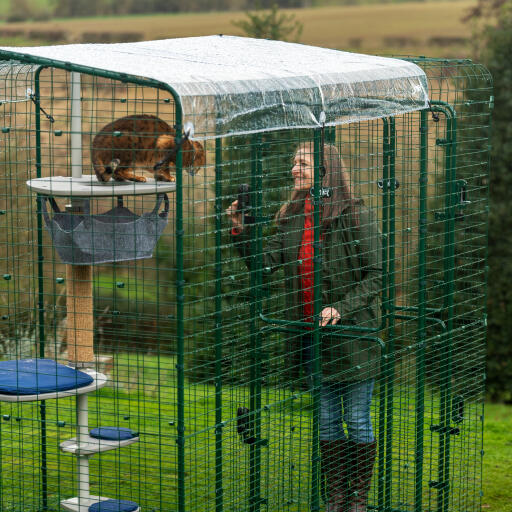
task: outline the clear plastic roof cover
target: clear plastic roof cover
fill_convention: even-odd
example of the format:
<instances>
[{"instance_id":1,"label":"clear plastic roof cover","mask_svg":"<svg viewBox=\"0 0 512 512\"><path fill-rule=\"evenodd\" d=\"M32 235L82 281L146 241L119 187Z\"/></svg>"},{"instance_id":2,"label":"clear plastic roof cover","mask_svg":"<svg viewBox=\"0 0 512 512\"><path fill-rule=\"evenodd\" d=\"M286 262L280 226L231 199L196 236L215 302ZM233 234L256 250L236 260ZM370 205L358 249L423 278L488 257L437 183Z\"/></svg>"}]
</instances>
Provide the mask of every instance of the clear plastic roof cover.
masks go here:
<instances>
[{"instance_id":1,"label":"clear plastic roof cover","mask_svg":"<svg viewBox=\"0 0 512 512\"><path fill-rule=\"evenodd\" d=\"M85 44L20 48L1 48L9 51L115 72L158 80L172 87L180 97L185 121L194 125L194 138L201 139L221 136L300 127L309 128L341 124L396 115L425 108L428 102L427 80L423 71L414 64L403 60L372 56L285 42L219 35L132 43L108 44Z\"/></svg>"}]
</instances>

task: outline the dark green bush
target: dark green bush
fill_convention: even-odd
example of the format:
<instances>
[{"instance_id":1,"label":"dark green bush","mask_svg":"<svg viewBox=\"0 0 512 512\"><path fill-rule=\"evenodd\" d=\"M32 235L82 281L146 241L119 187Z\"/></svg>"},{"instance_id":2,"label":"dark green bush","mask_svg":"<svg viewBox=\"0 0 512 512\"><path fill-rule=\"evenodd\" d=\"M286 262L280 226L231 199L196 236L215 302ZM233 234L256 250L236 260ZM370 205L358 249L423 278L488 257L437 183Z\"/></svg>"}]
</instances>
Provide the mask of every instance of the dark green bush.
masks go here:
<instances>
[{"instance_id":1,"label":"dark green bush","mask_svg":"<svg viewBox=\"0 0 512 512\"><path fill-rule=\"evenodd\" d=\"M493 135L492 140L490 197L491 203L489 241L488 344L487 367L487 391L491 399L512 402L512 312L512 226L510 201L512 188L512 104L512 71L510 65L510 53L512 49L512 15L506 11L502 11L499 17L498 27L486 29L484 36L486 40L486 50L483 55L484 61L494 79L495 106L493 120Z\"/></svg>"}]
</instances>

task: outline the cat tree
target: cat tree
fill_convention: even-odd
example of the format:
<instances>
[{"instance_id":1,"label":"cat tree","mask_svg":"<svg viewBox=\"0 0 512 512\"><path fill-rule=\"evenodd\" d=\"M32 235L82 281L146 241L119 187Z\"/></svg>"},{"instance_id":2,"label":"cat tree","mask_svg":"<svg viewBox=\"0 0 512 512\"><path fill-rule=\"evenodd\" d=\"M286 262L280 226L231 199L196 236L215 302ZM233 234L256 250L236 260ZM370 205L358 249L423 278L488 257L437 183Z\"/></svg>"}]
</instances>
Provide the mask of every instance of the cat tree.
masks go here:
<instances>
[{"instance_id":1,"label":"cat tree","mask_svg":"<svg viewBox=\"0 0 512 512\"><path fill-rule=\"evenodd\" d=\"M138 434L128 429L113 427L100 427L89 431L88 395L107 384L107 376L94 370L95 357L93 343L94 326L92 265L151 257L154 248L167 222L169 203L166 193L174 191L176 184L149 180L145 183L119 182L98 183L95 175L82 175L81 104L80 74L73 72L71 76L71 177L50 177L28 180L27 187L38 194L38 201L55 248L66 267L68 366L46 359L36 359L0 362L0 401L22 401L56 399L72 396L76 396L76 420L77 436L59 444L62 450L77 456L77 496L60 502L63 508L73 512L93 512L100 511L139 512L139 506L132 501L111 499L90 494L89 473L89 459L95 454L129 445L139 440ZM123 206L123 196L138 196L147 194L157 195L157 204L152 212L137 216ZM90 215L90 200L104 197L117 198L117 206L108 212L98 215ZM63 213L59 210L55 197L70 199ZM53 210L52 217L47 211L47 202ZM163 202L165 206L163 212L158 213Z\"/></svg>"}]
</instances>

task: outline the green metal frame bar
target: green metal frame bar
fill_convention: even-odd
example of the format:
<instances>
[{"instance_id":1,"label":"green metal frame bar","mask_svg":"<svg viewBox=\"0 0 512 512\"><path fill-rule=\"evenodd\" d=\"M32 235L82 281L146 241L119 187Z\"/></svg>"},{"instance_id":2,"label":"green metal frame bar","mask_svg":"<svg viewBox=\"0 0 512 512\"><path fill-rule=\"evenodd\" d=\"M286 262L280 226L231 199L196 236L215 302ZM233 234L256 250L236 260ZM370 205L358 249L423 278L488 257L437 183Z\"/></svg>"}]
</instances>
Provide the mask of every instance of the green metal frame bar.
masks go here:
<instances>
[{"instance_id":1,"label":"green metal frame bar","mask_svg":"<svg viewBox=\"0 0 512 512\"><path fill-rule=\"evenodd\" d=\"M409 306L395 306L394 309L396 311L417 312L419 312L419 307ZM441 308L437 308L425 307L425 313L441 314L444 310ZM435 319L434 317L431 318Z\"/></svg>"},{"instance_id":2,"label":"green metal frame bar","mask_svg":"<svg viewBox=\"0 0 512 512\"><path fill-rule=\"evenodd\" d=\"M493 131L492 120L492 113L494 109L494 96L491 96L492 100L489 104L490 115L489 113L490 125L487 134L488 138L487 157L487 169L491 169L491 153L492 147L490 140ZM484 281L485 287L485 293L484 304L487 305L488 297L488 288L489 266L487 265L489 252L488 234L486 239L485 258L486 263L485 270L485 277ZM483 474L484 441L482 431L480 450L480 463L479 467L480 473L480 498L479 502L481 507L484 494L482 487L481 475ZM486 199L486 233L489 233L489 211L490 189L489 182L488 180ZM482 429L483 425L485 410L485 403L482 401L481 410L481 415ZM487 327L487 307L485 306L483 317L483 325Z\"/></svg>"},{"instance_id":3,"label":"green metal frame bar","mask_svg":"<svg viewBox=\"0 0 512 512\"><path fill-rule=\"evenodd\" d=\"M444 321L438 318L426 316L424 316L424 318L425 322L429 322L429 323L437 325L443 332L447 329L446 325ZM419 320L419 316L408 315L396 314L398 315L394 315L396 320L397 319L412 320L418 321Z\"/></svg>"},{"instance_id":4,"label":"green metal frame bar","mask_svg":"<svg viewBox=\"0 0 512 512\"><path fill-rule=\"evenodd\" d=\"M185 400L184 334L184 263L183 259L184 239L183 212L183 181L182 154L181 149L177 152L176 161L176 218L175 222L176 234L176 263L177 269L176 273L177 315L177 395L178 403L177 408L178 418L177 433L178 455L178 512L185 512L186 508L185 475L185 408L184 404ZM176 137L182 137L182 116L181 105L176 103Z\"/></svg>"},{"instance_id":5,"label":"green metal frame bar","mask_svg":"<svg viewBox=\"0 0 512 512\"><path fill-rule=\"evenodd\" d=\"M355 339L364 339L376 342L383 350L385 347L385 342L381 338L373 336L348 334L346 333L329 333L328 336L338 336L342 338ZM266 326L259 329L264 335L268 332L284 332L288 333L303 334L304 330L278 326Z\"/></svg>"},{"instance_id":6,"label":"green metal frame bar","mask_svg":"<svg viewBox=\"0 0 512 512\"><path fill-rule=\"evenodd\" d=\"M215 491L216 511L221 512L223 509L223 475L222 464L223 460L222 423L222 338L223 334L222 325L222 139L217 138L215 142L215 294L215 409Z\"/></svg>"},{"instance_id":7,"label":"green metal frame bar","mask_svg":"<svg viewBox=\"0 0 512 512\"><path fill-rule=\"evenodd\" d=\"M45 68L54 68L72 71L93 76L98 76L127 83L131 83L144 86L151 87L167 91L172 95L176 105L176 109L181 111L181 104L178 93L172 87L165 83L157 80L144 78L124 73L118 73L104 70L88 66L79 65L47 58L39 57L12 51L0 50L0 60L6 61L13 60L28 64L39 65Z\"/></svg>"},{"instance_id":8,"label":"green metal frame bar","mask_svg":"<svg viewBox=\"0 0 512 512\"><path fill-rule=\"evenodd\" d=\"M300 327L307 328L309 332L311 328L311 323L307 322L297 321L291 321L270 317L260 314L259 319L268 324L275 325L280 325L294 327ZM345 327L342 325L337 324L335 325L327 325L321 328L327 331L334 332L339 331L350 330L351 332L372 333L376 332L382 329L373 328L369 328L357 326L353 326Z\"/></svg>"},{"instance_id":9,"label":"green metal frame bar","mask_svg":"<svg viewBox=\"0 0 512 512\"><path fill-rule=\"evenodd\" d=\"M440 384L440 428L438 481L436 487L439 493L437 507L438 512L447 512L449 507L450 475L450 452L451 390L453 320L454 306L454 285L453 281L455 260L455 229L456 193L456 137L457 123L456 112L452 106L444 102L432 102L432 109L443 114L446 118L446 138L447 142L445 156L446 177L445 182L445 213L444 266L444 278L445 286L443 307L446 317L447 330L443 347L443 366L444 370Z\"/></svg>"},{"instance_id":10,"label":"green metal frame bar","mask_svg":"<svg viewBox=\"0 0 512 512\"><path fill-rule=\"evenodd\" d=\"M384 504L384 510L391 511L392 476L393 418L394 394L394 379L395 375L394 362L394 315L390 315L387 324L386 362L384 379L385 383L386 406L385 465ZM389 229L388 236L388 277L387 300L388 304L394 304L395 300L395 189L395 171L396 137L395 123L394 118L389 118L389 128L387 146L389 157L388 165L389 171L389 182L391 186L387 187L389 195L388 214L388 225ZM387 186L386 180L383 186Z\"/></svg>"},{"instance_id":11,"label":"green metal frame bar","mask_svg":"<svg viewBox=\"0 0 512 512\"><path fill-rule=\"evenodd\" d=\"M44 198L38 194L36 199L37 211L37 257L38 279L38 299L37 303L38 313L38 333L39 357L44 358L46 338L44 308L44 270L43 265L44 261L43 248L43 223L42 214ZM41 481L42 487L41 491L42 511L48 510L48 485L47 462L47 442L46 419L46 403L44 400L40 402L39 409L41 421L40 429L41 431ZM36 137L36 174L37 178L41 177L42 158L41 155L41 121L40 116L41 112L40 105L40 75L45 66L40 66L36 71L34 77Z\"/></svg>"},{"instance_id":12,"label":"green metal frame bar","mask_svg":"<svg viewBox=\"0 0 512 512\"><path fill-rule=\"evenodd\" d=\"M420 125L420 166L419 189L419 242L418 249L419 253L418 274L418 326L416 356L416 361L415 434L415 482L414 487L415 491L415 512L422 512L424 429L425 368L426 318L426 250L427 228L427 194L428 172L428 140L427 111L423 110L420 114L421 118Z\"/></svg>"},{"instance_id":13,"label":"green metal frame bar","mask_svg":"<svg viewBox=\"0 0 512 512\"><path fill-rule=\"evenodd\" d=\"M321 178L320 172L321 156L325 148L321 147L323 140L323 127L314 131L313 145L314 149L313 212L313 230L314 234L313 253L313 289L314 305L313 312L315 320L313 330L313 410L312 443L311 501L310 508L312 512L320 511L320 463L319 440L320 410L321 372L320 364L321 352L321 344L320 321L322 302L321 286L322 282L322 249L321 238L320 199Z\"/></svg>"},{"instance_id":14,"label":"green metal frame bar","mask_svg":"<svg viewBox=\"0 0 512 512\"><path fill-rule=\"evenodd\" d=\"M382 245L382 260L383 264L382 281L382 319L383 327L387 326L387 320L389 312L393 310L389 305L387 277L388 271L388 248L389 226L388 213L389 204L387 190L387 183L389 179L389 161L390 157L389 150L389 123L387 118L383 118L383 183L382 206L382 236L384 243Z\"/></svg>"},{"instance_id":15,"label":"green metal frame bar","mask_svg":"<svg viewBox=\"0 0 512 512\"><path fill-rule=\"evenodd\" d=\"M388 197L386 184L389 179L389 123L387 118L383 118L383 183L382 206L382 237L383 241L382 248L382 296L381 300L382 304L382 328L386 328L389 316L392 314L392 309L389 304L389 299L387 278L388 272L388 235L389 231L388 210ZM386 382L380 392L379 409L379 422L378 465L378 499L377 510L383 510L385 490L384 486L386 469L385 464L385 444L383 441L385 437L386 413ZM386 370L387 362L384 357L386 349L384 345L382 352L380 370L382 375L386 375Z\"/></svg>"},{"instance_id":16,"label":"green metal frame bar","mask_svg":"<svg viewBox=\"0 0 512 512\"><path fill-rule=\"evenodd\" d=\"M251 324L250 337L251 354L250 361L250 423L256 442L250 445L249 462L249 512L258 512L265 501L261 495L261 360L261 335L257 327L257 319L262 310L263 256L263 238L261 213L262 205L262 143L260 134L256 134L251 137L251 188L253 192L250 196L251 206L255 214L254 236L251 242L251 256L252 260L250 278L250 284L252 296L250 311Z\"/></svg>"}]
</instances>

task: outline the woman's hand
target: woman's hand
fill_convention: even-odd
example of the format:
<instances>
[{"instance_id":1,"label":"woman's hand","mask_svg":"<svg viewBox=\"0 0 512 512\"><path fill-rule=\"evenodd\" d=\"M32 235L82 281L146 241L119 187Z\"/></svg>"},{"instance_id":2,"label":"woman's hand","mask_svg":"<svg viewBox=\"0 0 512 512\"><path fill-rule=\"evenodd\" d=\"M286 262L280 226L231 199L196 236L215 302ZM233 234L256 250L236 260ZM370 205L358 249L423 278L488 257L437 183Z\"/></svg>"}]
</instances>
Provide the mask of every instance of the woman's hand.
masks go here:
<instances>
[{"instance_id":1,"label":"woman's hand","mask_svg":"<svg viewBox=\"0 0 512 512\"><path fill-rule=\"evenodd\" d=\"M335 308L329 307L322 309L321 316L321 326L325 326L329 324L333 325L337 323L341 320L341 315Z\"/></svg>"},{"instance_id":2,"label":"woman's hand","mask_svg":"<svg viewBox=\"0 0 512 512\"><path fill-rule=\"evenodd\" d=\"M230 219L232 223L234 230L239 233L243 231L242 217L242 213L238 209L238 200L235 200L226 210L226 214Z\"/></svg>"}]
</instances>

